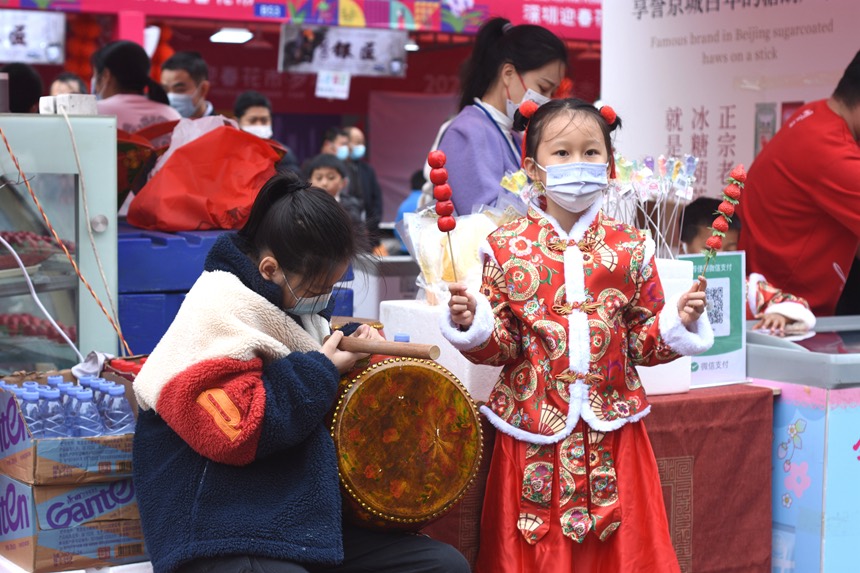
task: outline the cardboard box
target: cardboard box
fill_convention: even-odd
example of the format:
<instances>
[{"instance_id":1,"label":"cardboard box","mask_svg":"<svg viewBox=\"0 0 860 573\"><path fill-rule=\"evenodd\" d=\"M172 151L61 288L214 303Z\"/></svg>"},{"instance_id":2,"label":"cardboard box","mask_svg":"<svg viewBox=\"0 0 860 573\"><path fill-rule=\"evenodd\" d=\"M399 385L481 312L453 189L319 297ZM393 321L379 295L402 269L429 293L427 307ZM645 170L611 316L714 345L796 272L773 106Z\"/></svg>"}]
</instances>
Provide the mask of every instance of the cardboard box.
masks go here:
<instances>
[{"instance_id":1,"label":"cardboard box","mask_svg":"<svg viewBox=\"0 0 860 573\"><path fill-rule=\"evenodd\" d=\"M22 482L33 485L64 484L76 484L111 481L132 476L132 452L133 434L87 438L60 438L34 439L25 422L17 402L10 392L0 390L0 472ZM125 380L127 394L132 392L131 383ZM117 377L119 384L124 379Z\"/></svg>"},{"instance_id":2,"label":"cardboard box","mask_svg":"<svg viewBox=\"0 0 860 573\"><path fill-rule=\"evenodd\" d=\"M132 479L75 486L32 486L0 474L0 547L5 558L32 573L44 573L138 562L147 560Z\"/></svg>"}]
</instances>

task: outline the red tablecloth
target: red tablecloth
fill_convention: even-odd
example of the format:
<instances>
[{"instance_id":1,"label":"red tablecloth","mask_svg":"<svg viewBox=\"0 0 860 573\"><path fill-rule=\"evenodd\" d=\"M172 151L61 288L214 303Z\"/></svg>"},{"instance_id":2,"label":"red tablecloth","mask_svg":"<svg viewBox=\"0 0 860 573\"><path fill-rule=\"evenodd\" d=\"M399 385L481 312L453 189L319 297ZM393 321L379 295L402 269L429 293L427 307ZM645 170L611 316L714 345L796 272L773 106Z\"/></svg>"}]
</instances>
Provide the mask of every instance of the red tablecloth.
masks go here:
<instances>
[{"instance_id":1,"label":"red tablecloth","mask_svg":"<svg viewBox=\"0 0 860 573\"><path fill-rule=\"evenodd\" d=\"M747 385L733 385L696 390L683 394L652 397L652 413L645 420L659 468L673 541L683 573L771 573L771 453L773 429L773 393L771 389Z\"/></svg>"},{"instance_id":2,"label":"red tablecloth","mask_svg":"<svg viewBox=\"0 0 860 573\"><path fill-rule=\"evenodd\" d=\"M672 537L683 573L771 573L771 454L773 415L773 395L771 389L745 385L731 385L651 398L652 412L645 420L660 471ZM423 532L456 546L473 565L477 556L480 516L490 455L494 439L494 429L484 419L485 455L476 483L452 512L426 528Z\"/></svg>"}]
</instances>

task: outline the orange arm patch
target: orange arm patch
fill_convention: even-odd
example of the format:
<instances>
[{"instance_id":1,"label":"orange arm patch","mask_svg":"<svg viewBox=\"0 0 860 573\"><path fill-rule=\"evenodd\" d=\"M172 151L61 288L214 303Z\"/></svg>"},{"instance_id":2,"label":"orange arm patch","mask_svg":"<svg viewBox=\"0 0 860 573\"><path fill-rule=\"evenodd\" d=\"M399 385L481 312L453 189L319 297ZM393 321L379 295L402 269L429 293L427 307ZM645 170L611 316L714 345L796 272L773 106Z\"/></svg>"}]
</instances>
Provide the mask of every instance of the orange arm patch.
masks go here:
<instances>
[{"instance_id":1,"label":"orange arm patch","mask_svg":"<svg viewBox=\"0 0 860 573\"><path fill-rule=\"evenodd\" d=\"M231 442L236 440L241 432L240 428L242 419L241 413L225 391L220 389L206 390L198 396L197 402L212 418L216 425L225 435Z\"/></svg>"}]
</instances>

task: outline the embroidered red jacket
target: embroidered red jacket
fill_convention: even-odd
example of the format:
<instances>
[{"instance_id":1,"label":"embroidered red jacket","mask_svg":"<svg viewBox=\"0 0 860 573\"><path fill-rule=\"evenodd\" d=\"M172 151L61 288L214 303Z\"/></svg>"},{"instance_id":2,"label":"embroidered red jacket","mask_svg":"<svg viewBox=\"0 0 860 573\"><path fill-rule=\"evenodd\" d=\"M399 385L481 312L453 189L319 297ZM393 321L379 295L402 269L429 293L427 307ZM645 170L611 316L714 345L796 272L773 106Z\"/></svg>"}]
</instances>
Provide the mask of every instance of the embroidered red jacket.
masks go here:
<instances>
[{"instance_id":1,"label":"embroidered red jacket","mask_svg":"<svg viewBox=\"0 0 860 573\"><path fill-rule=\"evenodd\" d=\"M605 216L597 204L584 213L569 235L560 229L557 223L533 205L527 215L493 232L484 249L484 274L474 324L465 332L458 332L450 322L442 329L447 338L473 362L505 366L484 410L493 424L510 435L532 443L556 443L570 434L580 417L597 431L612 431L647 414L650 407L634 366L668 362L681 355L700 353L710 347L714 338L704 313L691 333L680 323L676 300L664 304L663 290L653 261L654 243L637 230Z\"/></svg>"}]
</instances>

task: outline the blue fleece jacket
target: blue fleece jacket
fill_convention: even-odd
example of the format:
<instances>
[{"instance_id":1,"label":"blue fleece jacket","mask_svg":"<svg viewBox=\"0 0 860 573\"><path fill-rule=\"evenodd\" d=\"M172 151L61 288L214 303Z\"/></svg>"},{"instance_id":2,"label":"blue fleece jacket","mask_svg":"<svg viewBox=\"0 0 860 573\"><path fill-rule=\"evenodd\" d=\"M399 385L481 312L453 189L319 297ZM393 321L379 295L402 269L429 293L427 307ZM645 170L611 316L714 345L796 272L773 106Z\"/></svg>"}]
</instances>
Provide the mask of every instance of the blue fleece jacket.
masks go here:
<instances>
[{"instance_id":1,"label":"blue fleece jacket","mask_svg":"<svg viewBox=\"0 0 860 573\"><path fill-rule=\"evenodd\" d=\"M193 424L164 413L178 405L161 403L179 392L162 390L157 407L141 410L137 424L133 450L134 478L145 538L155 573L169 573L192 559L231 555L255 555L310 564L333 564L342 561L341 505L335 448L324 421L336 395L340 375L332 363L320 352L292 352L281 358L264 362L256 380L242 380L242 393L265 392L255 403L265 403L255 440L248 441L255 450L240 458L221 460L218 455L203 455L210 450L199 445ZM280 308L281 288L262 278L253 262L243 253L243 241L234 234L223 235L208 254L204 275L224 271L237 277L243 286ZM229 380L213 391L229 394L238 387ZM200 398L178 406L193 413L200 403ZM206 426L206 412L201 413L200 434L217 431ZM167 388L184 383L181 373L165 383ZM188 294L208 304L205 291ZM232 400L241 407L243 396L237 395ZM212 308L219 309L220 300L211 299ZM213 385L220 372L212 372ZM294 320L282 312L284 321ZM220 336L214 328L210 337Z\"/></svg>"}]
</instances>

